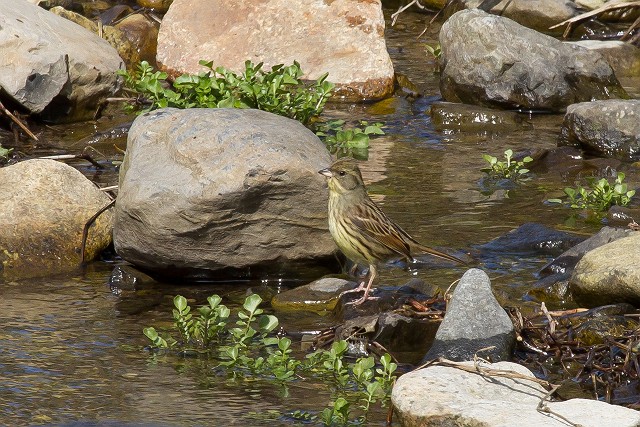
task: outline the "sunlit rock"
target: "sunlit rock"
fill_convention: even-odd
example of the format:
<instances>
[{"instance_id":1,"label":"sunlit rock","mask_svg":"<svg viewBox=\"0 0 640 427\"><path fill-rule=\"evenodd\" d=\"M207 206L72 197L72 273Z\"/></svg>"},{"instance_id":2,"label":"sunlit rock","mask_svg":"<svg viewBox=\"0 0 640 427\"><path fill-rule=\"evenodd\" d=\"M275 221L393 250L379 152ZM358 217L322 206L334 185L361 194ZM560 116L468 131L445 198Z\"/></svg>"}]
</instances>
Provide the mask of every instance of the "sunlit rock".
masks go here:
<instances>
[{"instance_id":1,"label":"sunlit rock","mask_svg":"<svg viewBox=\"0 0 640 427\"><path fill-rule=\"evenodd\" d=\"M97 35L101 34L102 38L108 42L111 46L117 50L118 54L129 68L139 63L141 58L136 45L129 40L124 32L119 29L109 25L103 25L99 28L97 23L78 13L57 6L50 9L51 12L79 25Z\"/></svg>"},{"instance_id":2,"label":"sunlit rock","mask_svg":"<svg viewBox=\"0 0 640 427\"><path fill-rule=\"evenodd\" d=\"M150 18L146 15L141 13L137 13L128 16L116 24L115 28L121 31L126 39L131 43L131 45L136 47L140 60L145 60L151 64L155 64L155 60L157 49L157 39L159 26L157 22Z\"/></svg>"},{"instance_id":3,"label":"sunlit rock","mask_svg":"<svg viewBox=\"0 0 640 427\"><path fill-rule=\"evenodd\" d=\"M564 28L557 28L552 31L549 27L571 18L580 13L573 0L495 0L491 1L481 0L453 0L448 3L444 11L445 19L460 10L478 8L490 13L511 19L524 26L545 33L563 34Z\"/></svg>"},{"instance_id":4,"label":"sunlit rock","mask_svg":"<svg viewBox=\"0 0 640 427\"><path fill-rule=\"evenodd\" d=\"M640 233L634 232L628 237L619 239L595 249L585 254L576 266L570 281L570 290L578 303L584 306L590 307L621 302L625 302L640 306L640 249Z\"/></svg>"},{"instance_id":5,"label":"sunlit rock","mask_svg":"<svg viewBox=\"0 0 640 427\"><path fill-rule=\"evenodd\" d=\"M455 367L441 366L431 366L402 375L393 387L391 400L401 426L444 426L442 425L501 427L526 426L565 427L569 423L586 427L632 427L640 424L640 412L596 400L576 399L560 402L547 402L548 391L536 381L534 374L523 366L508 362L488 364L479 361L477 369L471 361L461 366L476 372L468 372ZM505 375L477 372L483 369L505 371ZM550 411L539 411L542 401Z\"/></svg>"},{"instance_id":6,"label":"sunlit rock","mask_svg":"<svg viewBox=\"0 0 640 427\"><path fill-rule=\"evenodd\" d=\"M245 0L175 0L162 21L158 42L157 61L160 67L171 74L204 72L198 60L213 61L215 66L223 66L237 72L244 71L246 59L255 63L264 62L266 68L279 64L290 64L297 60L306 74L302 77L313 81L328 71L328 80L337 84L335 99L360 100L371 100L384 98L392 93L394 71L384 38L385 23L380 0L359 1L343 0L328 1L316 0L268 0L264 2Z\"/></svg>"},{"instance_id":7,"label":"sunlit rock","mask_svg":"<svg viewBox=\"0 0 640 427\"><path fill-rule=\"evenodd\" d=\"M110 202L110 198L73 167L51 160L39 160L35 159L0 168L0 181L3 185L3 194L0 206L0 277L4 279L44 276L72 270L80 266L83 227L93 215ZM86 260L91 260L110 244L113 221L112 210L106 210L89 229L86 247Z\"/></svg>"},{"instance_id":8,"label":"sunlit rock","mask_svg":"<svg viewBox=\"0 0 640 427\"><path fill-rule=\"evenodd\" d=\"M509 360L515 341L515 335L512 322L509 317L493 295L489 278L485 272L479 269L474 268L468 270L460 280L447 307L447 312L436 334L434 343L424 358L425 361L443 357L447 359L457 361L472 360L476 354L480 357L494 361Z\"/></svg>"},{"instance_id":9,"label":"sunlit rock","mask_svg":"<svg viewBox=\"0 0 640 427\"><path fill-rule=\"evenodd\" d=\"M608 62L613 69L617 77L640 77L640 48L632 44L617 40L580 40L582 41L570 42L579 46L596 51L602 55Z\"/></svg>"},{"instance_id":10,"label":"sunlit rock","mask_svg":"<svg viewBox=\"0 0 640 427\"><path fill-rule=\"evenodd\" d=\"M608 100L604 101L584 102L568 106L561 132L563 144L577 146L590 153L602 156L608 156L626 160L635 161L640 160L640 100Z\"/></svg>"},{"instance_id":11,"label":"sunlit rock","mask_svg":"<svg viewBox=\"0 0 640 427\"><path fill-rule=\"evenodd\" d=\"M137 117L129 132L126 156L120 171L120 186L116 210L114 241L117 252L126 260L137 266L155 273L190 278L209 277L215 272L231 270L249 275L259 272L254 267L281 272L308 262L316 265L322 259L334 259L335 245L328 231L327 208L328 192L323 178L317 171L331 164L331 158L323 143L310 131L297 121L262 111L245 109L161 109Z\"/></svg>"},{"instance_id":12,"label":"sunlit rock","mask_svg":"<svg viewBox=\"0 0 640 427\"><path fill-rule=\"evenodd\" d=\"M104 40L75 24L24 0L15 0L8 2L0 2L0 55L3 59L0 63L0 86L11 99L32 113L37 114L45 120L58 121L80 120L94 117L97 107L109 96L115 93L119 87L116 73L122 66L122 61L115 50Z\"/></svg>"},{"instance_id":13,"label":"sunlit rock","mask_svg":"<svg viewBox=\"0 0 640 427\"><path fill-rule=\"evenodd\" d=\"M439 37L442 48L442 59L441 92L445 100L500 108L562 112L571 104L584 101L625 97L626 94L606 60L598 53L575 45L567 44L528 28L524 27L509 19L492 15L475 9L457 12L443 24Z\"/></svg>"}]
</instances>

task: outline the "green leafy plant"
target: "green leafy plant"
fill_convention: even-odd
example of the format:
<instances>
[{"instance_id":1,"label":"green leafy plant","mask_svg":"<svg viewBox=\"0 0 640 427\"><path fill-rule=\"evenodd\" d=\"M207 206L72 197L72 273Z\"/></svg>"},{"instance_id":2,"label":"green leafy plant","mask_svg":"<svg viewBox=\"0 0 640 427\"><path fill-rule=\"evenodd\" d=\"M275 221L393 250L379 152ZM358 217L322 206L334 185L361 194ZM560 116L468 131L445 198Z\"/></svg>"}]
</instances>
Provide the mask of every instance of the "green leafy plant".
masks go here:
<instances>
[{"instance_id":1,"label":"green leafy plant","mask_svg":"<svg viewBox=\"0 0 640 427\"><path fill-rule=\"evenodd\" d=\"M566 204L572 208L577 209L589 209L598 212L606 212L612 205L626 206L635 194L635 190L629 190L627 184L623 182L625 177L625 173L619 172L613 184L609 182L605 177L598 180L594 177L587 178L588 188L583 187L579 185L576 188L568 187L563 190L567 197ZM566 202L562 199L549 199L548 202L561 204Z\"/></svg>"},{"instance_id":2,"label":"green leafy plant","mask_svg":"<svg viewBox=\"0 0 640 427\"><path fill-rule=\"evenodd\" d=\"M9 148L9 149L2 147L2 145L0 145L0 158L5 158L5 160L8 156L13 150L13 148Z\"/></svg>"},{"instance_id":3,"label":"green leafy plant","mask_svg":"<svg viewBox=\"0 0 640 427\"><path fill-rule=\"evenodd\" d=\"M335 86L333 83L327 81L327 73L311 83L305 83L301 78L303 72L297 62L287 66L282 64L273 66L269 72L262 69L263 63L255 64L246 60L244 73L237 73L222 67L213 68L213 62L205 61L198 62L208 71L197 74L184 74L177 77L171 85L167 73L154 70L147 61L142 61L134 71L123 70L118 73L123 76L126 89L137 96L131 108L142 108L142 112L164 107L187 108L201 107L212 108L255 108L292 118L306 124L321 113Z\"/></svg>"},{"instance_id":4,"label":"green leafy plant","mask_svg":"<svg viewBox=\"0 0 640 427\"><path fill-rule=\"evenodd\" d=\"M162 336L152 327L143 328L143 333L149 340L151 350L200 357L213 358L219 362L215 372L226 372L235 378L254 377L258 376L285 383L311 377L329 382L335 387L337 396L328 407L318 413L296 410L287 415L293 419L305 422L319 421L326 425L360 425L366 422L366 415L372 405L378 402L387 403L395 379L397 366L388 354L382 356L378 365L373 356L359 358L353 363L348 362L347 352L350 345L344 340L334 342L329 349L319 349L301 359L296 358L291 339L284 336L274 336L273 332L279 323L275 316L267 314L259 307L262 301L259 295L253 294L246 298L234 322L229 321L231 314L230 310L222 304L220 296L214 295L207 299L208 304L195 310L190 307L186 298L178 295L173 300L173 327L179 336L176 340L169 333Z\"/></svg>"},{"instance_id":5,"label":"green leafy plant","mask_svg":"<svg viewBox=\"0 0 640 427\"><path fill-rule=\"evenodd\" d=\"M346 122L343 120L333 120L331 121L315 123L315 132L325 143L332 153L352 154L353 150L363 150L368 149L371 135L384 135L385 133L381 128L385 125L379 122L371 123L361 120L358 125L345 127Z\"/></svg>"},{"instance_id":6,"label":"green leafy plant","mask_svg":"<svg viewBox=\"0 0 640 427\"><path fill-rule=\"evenodd\" d=\"M426 44L425 47L426 51L430 54L436 59L440 59L442 55L441 45L438 43L434 45L430 45Z\"/></svg>"},{"instance_id":7,"label":"green leafy plant","mask_svg":"<svg viewBox=\"0 0 640 427\"><path fill-rule=\"evenodd\" d=\"M526 179L529 171L525 166L528 163L534 160L528 156L519 161L513 160L513 152L511 149L507 149L504 153L505 161L499 160L493 156L486 154L483 155L483 159L489 164L489 167L481 169L492 179L498 180L501 179L505 179L517 181Z\"/></svg>"}]
</instances>

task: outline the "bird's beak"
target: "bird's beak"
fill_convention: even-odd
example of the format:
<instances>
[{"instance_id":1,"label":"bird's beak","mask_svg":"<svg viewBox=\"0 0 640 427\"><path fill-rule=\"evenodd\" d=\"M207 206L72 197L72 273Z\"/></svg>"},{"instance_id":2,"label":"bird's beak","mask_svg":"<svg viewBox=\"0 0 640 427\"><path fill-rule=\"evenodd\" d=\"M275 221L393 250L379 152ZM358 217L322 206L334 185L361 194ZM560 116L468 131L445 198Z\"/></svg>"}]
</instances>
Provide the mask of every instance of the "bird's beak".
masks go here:
<instances>
[{"instance_id":1,"label":"bird's beak","mask_svg":"<svg viewBox=\"0 0 640 427\"><path fill-rule=\"evenodd\" d=\"M318 172L319 174L324 175L324 176L329 178L333 177L333 175L329 168L326 168L319 171Z\"/></svg>"}]
</instances>

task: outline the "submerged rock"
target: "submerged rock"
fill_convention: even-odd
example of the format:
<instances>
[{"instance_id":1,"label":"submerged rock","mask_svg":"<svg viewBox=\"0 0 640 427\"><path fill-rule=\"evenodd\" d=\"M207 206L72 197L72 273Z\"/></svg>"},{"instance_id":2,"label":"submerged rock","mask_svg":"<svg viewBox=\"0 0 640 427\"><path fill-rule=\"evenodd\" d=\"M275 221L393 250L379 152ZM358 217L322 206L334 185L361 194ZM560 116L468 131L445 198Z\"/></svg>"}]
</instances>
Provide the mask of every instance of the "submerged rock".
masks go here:
<instances>
[{"instance_id":1,"label":"submerged rock","mask_svg":"<svg viewBox=\"0 0 640 427\"><path fill-rule=\"evenodd\" d=\"M634 231L631 236L616 240L592 250L585 254L576 266L570 281L570 289L576 301L583 306L592 307L621 302L625 302L640 306L640 249L640 233Z\"/></svg>"},{"instance_id":2,"label":"submerged rock","mask_svg":"<svg viewBox=\"0 0 640 427\"><path fill-rule=\"evenodd\" d=\"M314 134L297 121L262 111L245 109L195 109L181 110L168 108L141 115L134 122L129 132L126 156L120 170L120 186L116 210L114 241L117 253L139 268L159 274L190 278L208 278L224 270L250 275L259 271L255 269L282 271L308 263L318 264L322 260L332 260L335 245L328 230L326 184L318 171L331 163L331 158L324 145Z\"/></svg>"},{"instance_id":3,"label":"submerged rock","mask_svg":"<svg viewBox=\"0 0 640 427\"><path fill-rule=\"evenodd\" d=\"M578 146L588 152L603 156L608 156L631 161L640 160L640 100L607 100L603 101L584 102L570 105L567 109L561 133L564 144Z\"/></svg>"},{"instance_id":4,"label":"submerged rock","mask_svg":"<svg viewBox=\"0 0 640 427\"><path fill-rule=\"evenodd\" d=\"M494 361L509 360L515 343L515 334L512 322L504 310L499 304L492 293L489 277L481 270L473 268L467 271L460 280L447 307L447 311L435 337L435 341L423 360L427 361L442 357L455 361L472 360L476 354L480 357Z\"/></svg>"},{"instance_id":5,"label":"submerged rock","mask_svg":"<svg viewBox=\"0 0 640 427\"><path fill-rule=\"evenodd\" d=\"M274 309L278 311L309 311L321 313L326 313L334 310L338 302L341 293L357 287L357 283L338 278L322 278L311 283L294 288L278 294L271 300L271 304Z\"/></svg>"},{"instance_id":6,"label":"submerged rock","mask_svg":"<svg viewBox=\"0 0 640 427\"><path fill-rule=\"evenodd\" d=\"M557 254L572 247L585 239L584 237L552 229L538 223L526 223L508 233L480 246L480 250L502 253L526 253Z\"/></svg>"},{"instance_id":7,"label":"submerged rock","mask_svg":"<svg viewBox=\"0 0 640 427\"><path fill-rule=\"evenodd\" d=\"M122 61L115 50L104 40L75 24L24 0L15 0L8 2L0 2L0 54L4 59L0 64L0 86L7 96L30 112L48 121L69 121L93 118L98 106L109 96L113 95L119 88L117 70L123 67Z\"/></svg>"},{"instance_id":8,"label":"submerged rock","mask_svg":"<svg viewBox=\"0 0 640 427\"><path fill-rule=\"evenodd\" d=\"M20 278L43 276L74 270L81 265L81 249L83 228L89 219L99 210L110 202L110 198L73 167L56 161L33 159L0 169L0 181L4 186L0 214L0 277L6 280ZM111 243L113 214L111 209L100 215L89 229L85 257L87 261L93 259Z\"/></svg>"},{"instance_id":9,"label":"submerged rock","mask_svg":"<svg viewBox=\"0 0 640 427\"><path fill-rule=\"evenodd\" d=\"M626 97L626 94L606 60L598 53L578 46L563 43L553 38L524 27L509 19L488 14L477 9L457 12L443 24L439 37L442 48L442 59L441 92L444 99L451 102L460 102L494 107L561 112L569 105L582 101Z\"/></svg>"},{"instance_id":10,"label":"submerged rock","mask_svg":"<svg viewBox=\"0 0 640 427\"><path fill-rule=\"evenodd\" d=\"M526 129L532 128L532 124L528 121L524 115L514 112L492 109L475 105L445 102L436 102L431 105L430 112L431 122L437 130L448 129L453 129L463 131L504 131Z\"/></svg>"},{"instance_id":11,"label":"submerged rock","mask_svg":"<svg viewBox=\"0 0 640 427\"><path fill-rule=\"evenodd\" d=\"M392 95L394 83L394 71L384 38L385 23L380 0L357 1L341 0L332 1L312 0L268 0L260 2L241 0L231 2L220 0L175 0L162 21L158 41L157 61L160 67L171 74L204 72L199 60L213 61L214 66L223 66L237 72L245 69L245 62L248 58L255 63L264 62L265 70L277 64L290 64L297 60L305 74L304 79L314 80L329 71L328 80L337 85L334 97L351 101L380 99Z\"/></svg>"},{"instance_id":12,"label":"submerged rock","mask_svg":"<svg viewBox=\"0 0 640 427\"><path fill-rule=\"evenodd\" d=\"M400 424L404 426L440 426L444 425L497 427L528 426L563 427L569 423L586 427L630 427L640 425L640 412L594 400L574 399L562 402L546 402L548 391L537 382L532 372L520 365L508 361L491 364L479 363L479 368L505 371L531 377L531 380L464 371L452 366L432 366L402 375L393 387L391 399ZM461 364L468 369L476 370L473 362ZM540 411L539 406L542 401L549 411Z\"/></svg>"}]
</instances>

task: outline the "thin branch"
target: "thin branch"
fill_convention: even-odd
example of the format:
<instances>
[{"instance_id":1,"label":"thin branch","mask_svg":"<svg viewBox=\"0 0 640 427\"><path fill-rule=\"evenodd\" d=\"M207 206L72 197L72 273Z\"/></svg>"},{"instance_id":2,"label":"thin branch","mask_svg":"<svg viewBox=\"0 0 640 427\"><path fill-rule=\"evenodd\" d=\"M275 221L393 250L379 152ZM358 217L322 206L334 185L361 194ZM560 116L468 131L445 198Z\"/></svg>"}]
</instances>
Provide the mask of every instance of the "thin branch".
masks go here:
<instances>
[{"instance_id":1,"label":"thin branch","mask_svg":"<svg viewBox=\"0 0 640 427\"><path fill-rule=\"evenodd\" d=\"M0 102L0 110L5 114L24 131L27 135L33 139L33 140L38 141L38 138L14 115Z\"/></svg>"},{"instance_id":2,"label":"thin branch","mask_svg":"<svg viewBox=\"0 0 640 427\"><path fill-rule=\"evenodd\" d=\"M391 26L395 25L397 19L401 13L408 9L412 6L415 5L421 9L425 9L425 6L422 5L419 0L414 0L404 6L399 8L400 9L391 15L392 20L391 22Z\"/></svg>"},{"instance_id":3,"label":"thin branch","mask_svg":"<svg viewBox=\"0 0 640 427\"><path fill-rule=\"evenodd\" d=\"M95 213L86 223L83 229L82 237L81 250L81 260L83 264L85 262L86 250L86 245L88 236L88 232L90 227L100 215L115 204L116 199L112 199L108 204L104 206Z\"/></svg>"},{"instance_id":4,"label":"thin branch","mask_svg":"<svg viewBox=\"0 0 640 427\"><path fill-rule=\"evenodd\" d=\"M563 25L568 24L567 28L564 33L562 37L566 37L569 33L573 24L607 11L619 9L629 7L640 7L640 1L633 1L629 2L623 2L611 4L612 3L606 3L605 5L591 11L576 16L561 22L548 28L553 29L559 27Z\"/></svg>"}]
</instances>

